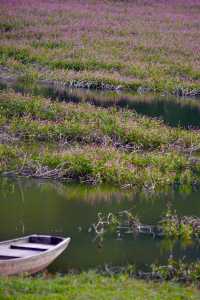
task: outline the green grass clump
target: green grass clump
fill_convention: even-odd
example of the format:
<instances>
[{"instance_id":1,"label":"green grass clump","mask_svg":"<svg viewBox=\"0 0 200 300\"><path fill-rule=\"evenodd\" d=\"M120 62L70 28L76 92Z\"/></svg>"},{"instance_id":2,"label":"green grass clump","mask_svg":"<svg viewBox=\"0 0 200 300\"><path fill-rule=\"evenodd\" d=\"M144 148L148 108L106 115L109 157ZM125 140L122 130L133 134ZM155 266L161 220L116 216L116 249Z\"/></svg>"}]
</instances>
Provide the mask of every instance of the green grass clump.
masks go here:
<instances>
[{"instance_id":1,"label":"green grass clump","mask_svg":"<svg viewBox=\"0 0 200 300\"><path fill-rule=\"evenodd\" d=\"M188 131L177 128L171 128L163 124L162 122L138 115L136 112L128 110L118 110L112 107L108 109L95 107L89 104L79 104L52 102L44 98L29 96L23 96L20 94L2 92L0 95L0 115L7 119L7 131L11 133L30 140L56 141L66 139L69 141L75 141L85 143L91 143L121 146L127 146L139 149L157 149L161 150L171 147L173 143L180 142L183 149L200 143L200 134L196 131Z\"/></svg>"},{"instance_id":2,"label":"green grass clump","mask_svg":"<svg viewBox=\"0 0 200 300\"><path fill-rule=\"evenodd\" d=\"M112 147L96 147L92 146L79 147L78 145L72 146L69 149L57 151L44 146L40 149L32 150L26 147L1 145L0 167L1 166L0 172L11 171L16 174L24 174L36 177L44 177L61 179L66 180L73 180L81 182L88 182L97 184L106 183L121 186L126 185L138 188L146 187L155 189L171 185L184 183L186 185L200 184L200 170L199 165L190 166L187 157L174 152L169 152L164 155L160 153L141 154L137 153L128 153L117 150Z\"/></svg>"},{"instance_id":3,"label":"green grass clump","mask_svg":"<svg viewBox=\"0 0 200 300\"><path fill-rule=\"evenodd\" d=\"M12 148L6 145L0 144L0 172L7 171L5 170L14 168L15 169L19 162L18 153L17 149Z\"/></svg>"},{"instance_id":4,"label":"green grass clump","mask_svg":"<svg viewBox=\"0 0 200 300\"><path fill-rule=\"evenodd\" d=\"M0 279L0 299L14 300L31 300L35 299L62 300L66 299L70 300L91 299L97 300L104 299L109 300L117 299L126 300L124 299L137 300L184 300L197 300L200 296L199 291L194 287L186 287L173 283L161 283L147 282L140 280L132 279L128 278L124 275L120 275L109 277L98 275L94 272L90 271L90 272L77 275L67 275L63 277L56 276L52 278L16 278Z\"/></svg>"},{"instance_id":5,"label":"green grass clump","mask_svg":"<svg viewBox=\"0 0 200 300\"><path fill-rule=\"evenodd\" d=\"M1 46L0 49L0 61L4 61L10 58L12 58L23 63L24 64L30 63L34 61L34 59L30 56L29 51L25 48L17 48L10 46Z\"/></svg>"},{"instance_id":6,"label":"green grass clump","mask_svg":"<svg viewBox=\"0 0 200 300\"><path fill-rule=\"evenodd\" d=\"M28 25L23 22L23 21L15 19L7 18L9 19L3 18L1 18L0 25L0 32L4 32L8 33L15 30L21 29L26 25Z\"/></svg>"},{"instance_id":7,"label":"green grass clump","mask_svg":"<svg viewBox=\"0 0 200 300\"><path fill-rule=\"evenodd\" d=\"M95 60L83 61L74 61L72 60L68 61L64 61L58 60L60 61L54 61L49 63L50 67L54 68L79 71L88 70L105 70L109 71L118 70L122 67L121 66L119 63L109 63L99 62Z\"/></svg>"}]
</instances>

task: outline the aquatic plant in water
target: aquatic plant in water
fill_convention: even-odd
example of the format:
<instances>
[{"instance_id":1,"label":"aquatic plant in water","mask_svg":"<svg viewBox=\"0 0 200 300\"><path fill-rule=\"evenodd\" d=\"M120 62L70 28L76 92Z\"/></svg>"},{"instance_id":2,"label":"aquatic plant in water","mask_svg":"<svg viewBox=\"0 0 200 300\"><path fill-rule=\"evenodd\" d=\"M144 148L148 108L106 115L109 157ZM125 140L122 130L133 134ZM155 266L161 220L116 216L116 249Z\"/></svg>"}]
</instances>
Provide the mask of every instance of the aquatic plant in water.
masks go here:
<instances>
[{"instance_id":1,"label":"aquatic plant in water","mask_svg":"<svg viewBox=\"0 0 200 300\"><path fill-rule=\"evenodd\" d=\"M140 234L152 236L154 238L169 238L178 239L180 238L185 240L200 237L200 218L191 216L179 216L175 213L168 209L166 213L156 225L152 225L142 224L138 217L133 214L129 211L123 211L116 214L110 213L107 215L103 216L102 213L99 213L97 219L97 223L93 225L94 230L97 238L101 237L101 242L103 242L103 237L106 233L111 234L115 233L119 237L125 236L128 234L133 234L133 236Z\"/></svg>"},{"instance_id":2,"label":"aquatic plant in water","mask_svg":"<svg viewBox=\"0 0 200 300\"><path fill-rule=\"evenodd\" d=\"M165 236L170 237L179 238L179 237L187 239L189 238L196 237L200 237L200 219L199 217L191 216L179 216L174 212L173 212L169 209L164 217L161 219L160 224L163 230Z\"/></svg>"}]
</instances>

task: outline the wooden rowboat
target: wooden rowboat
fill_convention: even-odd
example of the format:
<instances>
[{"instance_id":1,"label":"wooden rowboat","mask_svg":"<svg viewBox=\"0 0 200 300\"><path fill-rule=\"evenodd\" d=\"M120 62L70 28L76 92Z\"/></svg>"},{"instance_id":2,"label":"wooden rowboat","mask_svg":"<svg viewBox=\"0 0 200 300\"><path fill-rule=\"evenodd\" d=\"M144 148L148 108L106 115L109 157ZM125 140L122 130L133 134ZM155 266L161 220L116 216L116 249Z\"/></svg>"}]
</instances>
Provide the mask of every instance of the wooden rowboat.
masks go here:
<instances>
[{"instance_id":1,"label":"wooden rowboat","mask_svg":"<svg viewBox=\"0 0 200 300\"><path fill-rule=\"evenodd\" d=\"M71 239L62 237L42 235L32 235L16 239L0 242L0 274L5 276L9 275L28 274L33 274L40 271L44 269L58 257L67 247Z\"/></svg>"}]
</instances>

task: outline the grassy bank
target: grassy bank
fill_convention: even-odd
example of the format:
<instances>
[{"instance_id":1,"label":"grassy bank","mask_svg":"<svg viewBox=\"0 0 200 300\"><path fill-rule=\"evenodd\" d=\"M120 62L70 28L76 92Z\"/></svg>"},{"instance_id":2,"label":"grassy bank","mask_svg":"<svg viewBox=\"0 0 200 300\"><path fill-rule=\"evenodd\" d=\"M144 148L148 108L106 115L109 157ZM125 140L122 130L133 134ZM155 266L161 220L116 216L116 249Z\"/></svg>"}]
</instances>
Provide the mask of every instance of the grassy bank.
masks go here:
<instances>
[{"instance_id":1,"label":"grassy bank","mask_svg":"<svg viewBox=\"0 0 200 300\"><path fill-rule=\"evenodd\" d=\"M141 87L146 87L152 90L186 93L192 91L198 94L200 89L199 52L199 13L200 5L194 0L187 3L180 1L142 1L138 2L110 1L87 1L87 4L79 1L73 1L61 2L57 0L53 2L25 1L1 1L0 8L0 31L1 35L0 48L0 63L27 80L40 78L63 81L69 85L91 88L105 89L126 88L136 90Z\"/></svg>"},{"instance_id":2,"label":"grassy bank","mask_svg":"<svg viewBox=\"0 0 200 300\"><path fill-rule=\"evenodd\" d=\"M189 131L178 128L172 128L165 125L160 121L141 116L133 111L128 110L98 108L89 104L79 104L52 102L45 98L30 96L25 96L11 92L1 92L0 97L0 114L1 130L0 137L1 141L0 150L0 173L11 172L21 175L43 178L51 178L94 183L106 183L139 188L159 188L167 185L182 184L194 185L200 183L200 165L198 161L191 161L193 150L200 142L200 136L199 131Z\"/></svg>"},{"instance_id":3,"label":"grassy bank","mask_svg":"<svg viewBox=\"0 0 200 300\"><path fill-rule=\"evenodd\" d=\"M196 300L200 298L200 293L196 288L190 287L186 287L172 283L158 283L139 281L125 277L127 276L106 277L89 272L90 273L83 273L79 275L69 275L62 277L56 277L47 279L41 278L28 278L24 279L20 278L0 279L0 298L3 299L21 300L46 299L50 300L51 299L57 300L68 299L78 300L89 299L104 299L109 300L113 299L156 300Z\"/></svg>"},{"instance_id":4,"label":"grassy bank","mask_svg":"<svg viewBox=\"0 0 200 300\"><path fill-rule=\"evenodd\" d=\"M42 178L62 179L66 181L73 180L80 182L86 182L96 184L106 183L120 186L124 186L140 188L146 187L152 189L159 188L163 188L167 185L184 184L192 186L199 185L200 179L199 164L191 164L186 157L175 152L171 152L146 154L128 154L115 149L111 147L105 147L85 146L87 147L73 146L69 150L52 151L47 148L40 150L32 150L31 147L27 148L23 146L13 146L0 145L0 172L4 174L12 174Z\"/></svg>"},{"instance_id":5,"label":"grassy bank","mask_svg":"<svg viewBox=\"0 0 200 300\"><path fill-rule=\"evenodd\" d=\"M199 143L200 143L200 136L199 132L194 130L189 131L178 128L172 128L163 124L164 122L141 116L135 112L127 109L118 110L113 107L106 109L102 108L98 108L92 105L82 103L78 104L53 102L47 99L41 97L25 96L10 92L0 92L0 122L5 131L9 134L13 134L20 139L55 142L59 140L65 140L69 142L77 142L85 144L111 145L117 148L122 147L133 150L144 150L169 149L176 148L177 141L183 150Z\"/></svg>"}]
</instances>

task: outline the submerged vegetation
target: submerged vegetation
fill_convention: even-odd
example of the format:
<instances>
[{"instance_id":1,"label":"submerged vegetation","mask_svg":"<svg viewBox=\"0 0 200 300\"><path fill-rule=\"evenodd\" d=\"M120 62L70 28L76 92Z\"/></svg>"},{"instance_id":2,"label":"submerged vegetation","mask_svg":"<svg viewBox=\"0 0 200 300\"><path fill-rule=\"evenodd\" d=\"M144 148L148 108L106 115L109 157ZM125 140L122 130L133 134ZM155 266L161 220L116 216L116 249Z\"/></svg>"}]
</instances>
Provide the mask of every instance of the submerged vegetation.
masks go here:
<instances>
[{"instance_id":1,"label":"submerged vegetation","mask_svg":"<svg viewBox=\"0 0 200 300\"><path fill-rule=\"evenodd\" d=\"M89 104L62 103L35 96L25 96L11 92L0 92L0 116L1 130L0 137L1 141L0 150L0 172L6 174L10 172L15 174L45 178L53 178L67 180L71 179L83 182L98 183L109 183L127 187L145 188L152 189L177 184L199 185L200 179L200 165L198 159L193 159L192 152L197 149L200 142L200 135L197 130L189 131L178 128L172 128L165 125L160 121L140 116L136 112L125 109L106 108L98 108Z\"/></svg>"},{"instance_id":2,"label":"submerged vegetation","mask_svg":"<svg viewBox=\"0 0 200 300\"><path fill-rule=\"evenodd\" d=\"M139 218L130 211L125 210L120 212L116 214L111 213L111 212L104 216L103 216L101 212L98 212L97 223L92 225L94 231L98 242L102 243L105 235L111 233L121 238L125 236L131 234L134 238L138 235L143 235L150 236L154 238L177 239L181 239L187 241L194 239L199 239L200 235L200 218L192 216L178 216L175 211L173 213L169 208L163 217L162 215L159 221L155 224L151 225L142 223Z\"/></svg>"},{"instance_id":3,"label":"submerged vegetation","mask_svg":"<svg viewBox=\"0 0 200 300\"><path fill-rule=\"evenodd\" d=\"M176 1L142 1L138 2L108 1L89 1L85 4L79 1L69 1L61 2L57 0L52 3L36 1L1 1L0 8L0 31L1 35L0 48L0 64L7 67L18 76L28 79L44 79L61 81L71 86L100 89L119 89L128 88L133 90L156 91L169 91L179 95L199 95L200 84L199 57L199 3L194 0L188 2Z\"/></svg>"}]
</instances>

